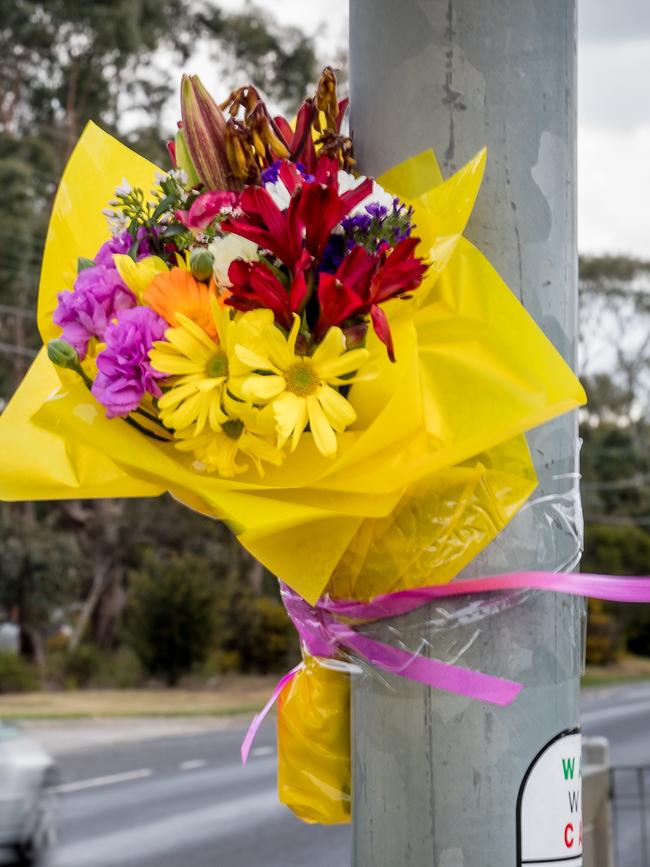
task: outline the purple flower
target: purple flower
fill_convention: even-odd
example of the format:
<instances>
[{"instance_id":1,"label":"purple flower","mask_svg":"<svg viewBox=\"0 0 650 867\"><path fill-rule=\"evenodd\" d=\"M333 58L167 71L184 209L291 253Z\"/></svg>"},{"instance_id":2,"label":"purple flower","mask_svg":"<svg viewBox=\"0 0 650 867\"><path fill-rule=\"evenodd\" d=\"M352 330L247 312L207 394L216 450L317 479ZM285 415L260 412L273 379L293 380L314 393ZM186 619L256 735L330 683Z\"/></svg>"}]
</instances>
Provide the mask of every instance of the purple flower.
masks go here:
<instances>
[{"instance_id":1,"label":"purple flower","mask_svg":"<svg viewBox=\"0 0 650 867\"><path fill-rule=\"evenodd\" d=\"M342 262L349 248L350 242L344 235L338 234L332 234L325 248L317 271L334 274Z\"/></svg>"},{"instance_id":2,"label":"purple flower","mask_svg":"<svg viewBox=\"0 0 650 867\"><path fill-rule=\"evenodd\" d=\"M370 216L379 221L383 220L388 214L388 210L385 206L378 202L372 202L365 206L365 210Z\"/></svg>"},{"instance_id":3,"label":"purple flower","mask_svg":"<svg viewBox=\"0 0 650 867\"><path fill-rule=\"evenodd\" d=\"M102 265L97 265L85 269L80 272L75 282L73 291L65 291L58 294L58 305L53 315L53 322L63 328L62 338L72 345L82 358L86 356L89 340L93 337L103 339L111 320L115 318L118 312L133 307L137 300L120 277L116 269Z\"/></svg>"},{"instance_id":4,"label":"purple flower","mask_svg":"<svg viewBox=\"0 0 650 867\"><path fill-rule=\"evenodd\" d=\"M135 239L126 229L111 238L102 245L94 258L95 263L98 265L113 266L113 254L128 254L136 238L138 242L135 258L138 260L152 253L151 248L149 234L146 228L142 226L137 231Z\"/></svg>"},{"instance_id":5,"label":"purple flower","mask_svg":"<svg viewBox=\"0 0 650 867\"><path fill-rule=\"evenodd\" d=\"M107 328L105 336L106 347L97 357L98 373L92 388L93 395L105 407L107 418L123 417L137 408L145 394L149 393L155 397L160 397L162 393L156 381L166 375L152 369L149 359L149 352L154 342L163 338L168 325L164 319L148 307L135 307L121 313L117 321Z\"/></svg>"},{"instance_id":6,"label":"purple flower","mask_svg":"<svg viewBox=\"0 0 650 867\"><path fill-rule=\"evenodd\" d=\"M278 160L263 170L261 174L261 182L263 186L270 184L275 184L279 179L279 171L282 164L282 160Z\"/></svg>"},{"instance_id":7,"label":"purple flower","mask_svg":"<svg viewBox=\"0 0 650 867\"><path fill-rule=\"evenodd\" d=\"M269 184L276 184L279 180L279 172L283 162L283 160L277 160L261 172L261 183L263 187ZM314 175L307 172L306 168L302 163L298 162L293 164L300 173L305 181L310 182L314 180Z\"/></svg>"},{"instance_id":8,"label":"purple flower","mask_svg":"<svg viewBox=\"0 0 650 867\"><path fill-rule=\"evenodd\" d=\"M372 217L368 214L361 213L345 218L341 224L346 233L351 236L357 233L364 235L369 234L373 224Z\"/></svg>"}]
</instances>

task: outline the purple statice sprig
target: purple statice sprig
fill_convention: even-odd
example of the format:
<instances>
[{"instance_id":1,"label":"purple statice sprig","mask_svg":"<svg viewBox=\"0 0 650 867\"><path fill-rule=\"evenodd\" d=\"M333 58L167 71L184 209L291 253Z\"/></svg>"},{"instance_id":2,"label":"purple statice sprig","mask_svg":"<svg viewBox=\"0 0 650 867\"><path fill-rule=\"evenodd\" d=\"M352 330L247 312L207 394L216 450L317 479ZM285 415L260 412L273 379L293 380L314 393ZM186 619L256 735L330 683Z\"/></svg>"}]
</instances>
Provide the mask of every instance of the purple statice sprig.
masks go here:
<instances>
[{"instance_id":1,"label":"purple statice sprig","mask_svg":"<svg viewBox=\"0 0 650 867\"><path fill-rule=\"evenodd\" d=\"M372 202L366 206L362 212L345 218L341 224L342 231L334 232L326 245L318 270L334 274L350 250L358 244L373 253L386 246L393 247L401 241L410 236L415 226L412 222L413 208L403 204L398 198L394 198L392 209L378 202Z\"/></svg>"},{"instance_id":2,"label":"purple statice sprig","mask_svg":"<svg viewBox=\"0 0 650 867\"><path fill-rule=\"evenodd\" d=\"M397 198L393 199L392 210L378 202L372 202L365 206L365 212L348 217L342 221L342 227L350 245L359 244L372 252L376 251L379 247L386 244L393 247L401 241L410 236L415 227L412 221L413 207L408 207Z\"/></svg>"}]
</instances>

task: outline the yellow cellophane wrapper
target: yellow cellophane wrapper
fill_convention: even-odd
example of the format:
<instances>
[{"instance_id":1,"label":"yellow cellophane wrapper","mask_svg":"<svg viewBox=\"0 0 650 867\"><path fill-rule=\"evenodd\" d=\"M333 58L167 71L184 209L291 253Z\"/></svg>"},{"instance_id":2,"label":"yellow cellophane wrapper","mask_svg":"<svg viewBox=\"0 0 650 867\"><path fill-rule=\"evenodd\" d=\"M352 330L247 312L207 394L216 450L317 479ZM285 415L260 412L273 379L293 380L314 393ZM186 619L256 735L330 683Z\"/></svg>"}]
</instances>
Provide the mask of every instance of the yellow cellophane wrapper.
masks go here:
<instances>
[{"instance_id":1,"label":"yellow cellophane wrapper","mask_svg":"<svg viewBox=\"0 0 650 867\"><path fill-rule=\"evenodd\" d=\"M278 709L278 791L280 800L291 807L292 811L302 820L309 823L333 824L349 822L351 813L350 735L349 705L350 687L348 674L324 667L311 657L306 657L303 668L284 688L279 698Z\"/></svg>"},{"instance_id":2,"label":"yellow cellophane wrapper","mask_svg":"<svg viewBox=\"0 0 650 867\"><path fill-rule=\"evenodd\" d=\"M322 457L308 432L281 468L271 468L262 479L252 470L232 481L195 471L190 457L142 435L121 420L109 420L81 381L69 372L54 370L43 348L0 420L0 497L6 500L155 496L167 491L188 506L227 522L249 552L312 604L326 589L332 596L367 599L379 593L451 580L511 519L535 487L535 477L523 433L585 402L584 392L573 373L482 254L462 236L483 176L486 155L484 151L444 182L432 151L421 154L390 170L378 183L414 208L420 254L431 264L424 282L412 300L385 304L398 358L394 365L372 333L367 343L378 377L353 385L348 396L358 415L357 422L340 437L336 459ZM349 816L349 709L347 676L310 661L285 690L279 713L281 798L306 821L339 822ZM92 258L108 234L102 212L123 177L146 190L154 186L157 168L90 123L72 154L56 196L47 237L39 292L38 319L43 342L60 335L52 320L58 292L73 287L79 256Z\"/></svg>"},{"instance_id":3,"label":"yellow cellophane wrapper","mask_svg":"<svg viewBox=\"0 0 650 867\"><path fill-rule=\"evenodd\" d=\"M349 395L359 419L341 438L336 459L320 456L308 432L281 468L271 468L262 479L253 469L231 481L195 471L189 458L168 445L148 439L121 420L109 420L82 382L53 371L43 349L0 421L0 496L7 500L109 496L151 496L167 491L204 514L227 521L247 550L309 601L315 603L364 522L389 517L411 485L478 456L584 401L583 390L566 364L486 260L462 235L482 178L486 152L482 152L451 178L442 183L433 153L422 154L393 169L379 182L414 206L421 253L432 263L424 284L411 302L395 301L386 305L396 347L397 363L391 364L382 345L371 335L368 345L380 375L373 381L355 383ZM64 173L54 206L46 244L39 296L39 325L44 342L60 333L51 320L57 292L72 287L78 256L92 257L108 234L101 211L123 177L146 190L154 185L156 168L90 123L82 135Z\"/></svg>"}]
</instances>

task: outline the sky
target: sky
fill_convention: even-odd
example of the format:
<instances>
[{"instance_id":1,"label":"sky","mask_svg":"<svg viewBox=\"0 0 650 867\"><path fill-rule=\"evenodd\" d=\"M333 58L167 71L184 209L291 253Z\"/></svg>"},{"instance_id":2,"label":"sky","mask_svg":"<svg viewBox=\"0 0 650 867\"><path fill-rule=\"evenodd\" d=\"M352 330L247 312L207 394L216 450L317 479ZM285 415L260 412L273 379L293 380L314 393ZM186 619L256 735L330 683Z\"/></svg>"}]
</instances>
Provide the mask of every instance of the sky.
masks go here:
<instances>
[{"instance_id":1,"label":"sky","mask_svg":"<svg viewBox=\"0 0 650 867\"><path fill-rule=\"evenodd\" d=\"M582 254L620 253L650 259L650 0L578 0L579 11L578 90L578 211L579 246ZM294 23L316 37L319 56L331 57L347 39L347 0L329 0L323 4L308 0L258 0L258 4L283 23ZM224 6L241 7L241 0L222 0Z\"/></svg>"}]
</instances>

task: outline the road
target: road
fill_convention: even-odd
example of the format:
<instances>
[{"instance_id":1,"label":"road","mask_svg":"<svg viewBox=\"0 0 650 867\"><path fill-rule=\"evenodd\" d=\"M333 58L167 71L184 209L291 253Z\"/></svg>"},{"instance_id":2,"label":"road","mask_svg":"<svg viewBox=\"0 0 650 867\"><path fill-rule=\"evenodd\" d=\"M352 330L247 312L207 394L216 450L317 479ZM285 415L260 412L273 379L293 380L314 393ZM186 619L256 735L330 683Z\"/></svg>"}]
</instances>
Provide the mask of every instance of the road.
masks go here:
<instances>
[{"instance_id":1,"label":"road","mask_svg":"<svg viewBox=\"0 0 650 867\"><path fill-rule=\"evenodd\" d=\"M92 739L80 749L69 752L69 744L53 739L62 771L59 844L51 867L289 867L343 867L349 863L350 828L309 826L299 823L275 798L275 745L272 725L260 732L249 766L243 770L237 757L243 730L198 731L169 737L154 736L136 742L93 743ZM650 763L650 684L586 691L583 700L583 726L586 735L605 735L610 741L614 763ZM640 867L638 819L629 819L630 832L618 867Z\"/></svg>"},{"instance_id":2,"label":"road","mask_svg":"<svg viewBox=\"0 0 650 867\"><path fill-rule=\"evenodd\" d=\"M603 735L609 740L612 765L650 765L650 684L636 684L586 691L582 703L582 722L584 735ZM643 840L640 788L642 784L636 772L617 772L615 776L617 809L615 815L617 828L616 841L616 867L650 867L650 824L647 819L650 808L650 797L644 820L646 824L646 841ZM644 785L650 785L650 773L644 777Z\"/></svg>"},{"instance_id":3,"label":"road","mask_svg":"<svg viewBox=\"0 0 650 867\"><path fill-rule=\"evenodd\" d=\"M272 726L261 732L248 766L243 770L239 758L241 730L160 739L148 742L119 744L59 757L65 781L61 788L60 845L51 867L210 867L284 867L288 865L318 867L346 864L349 857L349 828L306 827L277 802L275 787L275 747Z\"/></svg>"}]
</instances>

